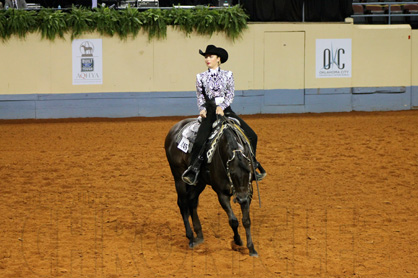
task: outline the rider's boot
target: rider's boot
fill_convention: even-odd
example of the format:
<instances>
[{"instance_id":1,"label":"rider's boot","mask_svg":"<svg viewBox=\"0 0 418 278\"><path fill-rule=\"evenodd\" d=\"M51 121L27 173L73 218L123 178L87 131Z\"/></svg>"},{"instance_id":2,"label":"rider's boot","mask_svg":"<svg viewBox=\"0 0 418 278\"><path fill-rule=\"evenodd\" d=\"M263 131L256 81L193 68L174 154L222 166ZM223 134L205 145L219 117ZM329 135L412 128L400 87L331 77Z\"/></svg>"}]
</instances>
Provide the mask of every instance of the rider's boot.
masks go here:
<instances>
[{"instance_id":1,"label":"rider's boot","mask_svg":"<svg viewBox=\"0 0 418 278\"><path fill-rule=\"evenodd\" d=\"M260 181L265 178L267 174L265 170L257 160L255 163L256 169L260 170L259 171L259 174L256 170L255 175L255 179L258 181Z\"/></svg>"},{"instance_id":2,"label":"rider's boot","mask_svg":"<svg viewBox=\"0 0 418 278\"><path fill-rule=\"evenodd\" d=\"M200 170L201 165L203 160L201 157L198 157L188 168L183 174L182 176L182 180L186 183L190 185L196 185L197 183L198 177Z\"/></svg>"}]
</instances>

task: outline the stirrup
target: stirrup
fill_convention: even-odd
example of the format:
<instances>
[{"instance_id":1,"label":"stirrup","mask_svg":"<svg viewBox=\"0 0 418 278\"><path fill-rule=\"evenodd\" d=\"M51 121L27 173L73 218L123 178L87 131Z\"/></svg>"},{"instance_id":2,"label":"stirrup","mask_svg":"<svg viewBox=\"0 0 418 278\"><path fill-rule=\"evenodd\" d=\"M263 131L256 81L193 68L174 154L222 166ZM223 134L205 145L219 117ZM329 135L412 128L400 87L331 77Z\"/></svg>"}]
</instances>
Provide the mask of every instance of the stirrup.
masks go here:
<instances>
[{"instance_id":1,"label":"stirrup","mask_svg":"<svg viewBox=\"0 0 418 278\"><path fill-rule=\"evenodd\" d=\"M182 177L183 182L184 182L190 185L196 185L197 183L198 176L199 172L199 170L194 167L190 166L189 167L183 174Z\"/></svg>"}]
</instances>

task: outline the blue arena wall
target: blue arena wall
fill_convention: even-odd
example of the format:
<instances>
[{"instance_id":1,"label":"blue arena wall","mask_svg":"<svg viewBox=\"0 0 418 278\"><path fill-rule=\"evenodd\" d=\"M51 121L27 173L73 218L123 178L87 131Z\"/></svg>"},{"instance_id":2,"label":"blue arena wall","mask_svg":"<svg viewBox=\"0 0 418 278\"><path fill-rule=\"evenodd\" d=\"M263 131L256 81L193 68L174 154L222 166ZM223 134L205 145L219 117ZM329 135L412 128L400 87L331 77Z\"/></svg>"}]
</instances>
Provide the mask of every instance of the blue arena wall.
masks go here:
<instances>
[{"instance_id":1,"label":"blue arena wall","mask_svg":"<svg viewBox=\"0 0 418 278\"><path fill-rule=\"evenodd\" d=\"M35 94L13 95L0 95L0 119L37 119L91 117L107 117L111 118L130 117L184 116L197 115L196 95L194 91L187 92L112 93L58 94ZM379 111L408 110L418 108L418 86L410 87L353 88L319 89L306 89L302 90L288 89L236 91L232 109L239 114L311 113L363 111Z\"/></svg>"}]
</instances>

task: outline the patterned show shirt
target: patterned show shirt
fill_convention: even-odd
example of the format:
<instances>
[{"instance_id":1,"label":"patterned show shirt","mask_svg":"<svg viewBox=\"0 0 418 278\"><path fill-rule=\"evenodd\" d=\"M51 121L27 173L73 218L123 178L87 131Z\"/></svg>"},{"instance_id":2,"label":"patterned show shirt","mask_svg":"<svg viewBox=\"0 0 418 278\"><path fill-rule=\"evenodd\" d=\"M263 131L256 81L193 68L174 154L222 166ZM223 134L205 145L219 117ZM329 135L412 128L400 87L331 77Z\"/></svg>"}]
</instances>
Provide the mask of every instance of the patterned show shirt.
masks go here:
<instances>
[{"instance_id":1,"label":"patterned show shirt","mask_svg":"<svg viewBox=\"0 0 418 278\"><path fill-rule=\"evenodd\" d=\"M196 81L196 85L197 103L199 111L206 110L205 106L204 106L206 102L203 93L203 87L205 88L205 92L209 99L215 99L218 107L219 105L223 110L232 104L234 96L234 82L233 73L230 71L221 70L219 67L215 70L209 69L207 71L197 74Z\"/></svg>"}]
</instances>

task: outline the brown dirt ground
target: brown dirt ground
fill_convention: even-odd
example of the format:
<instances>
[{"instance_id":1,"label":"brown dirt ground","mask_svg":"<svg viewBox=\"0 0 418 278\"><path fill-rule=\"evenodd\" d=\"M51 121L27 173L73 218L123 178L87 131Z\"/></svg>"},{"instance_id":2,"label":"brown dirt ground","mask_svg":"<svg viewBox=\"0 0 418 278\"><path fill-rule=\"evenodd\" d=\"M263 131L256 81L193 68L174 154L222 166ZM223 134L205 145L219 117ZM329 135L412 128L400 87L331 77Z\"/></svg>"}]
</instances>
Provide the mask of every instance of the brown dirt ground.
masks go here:
<instances>
[{"instance_id":1,"label":"brown dirt ground","mask_svg":"<svg viewBox=\"0 0 418 278\"><path fill-rule=\"evenodd\" d=\"M397 112L308 114L294 115L260 115L243 117L259 135L259 159L268 171L268 176L260 185L262 207L258 207L257 194L251 207L253 238L260 258L248 257L248 249L231 246L232 231L213 191L208 187L201 196L199 209L206 242L193 250L189 250L176 200L176 194L163 147L164 138L169 128L182 117L110 119L30 120L0 121L0 277L283 277L418 277L418 110ZM236 215L240 219L239 206L233 204ZM245 239L245 233L240 225L241 236Z\"/></svg>"}]
</instances>

